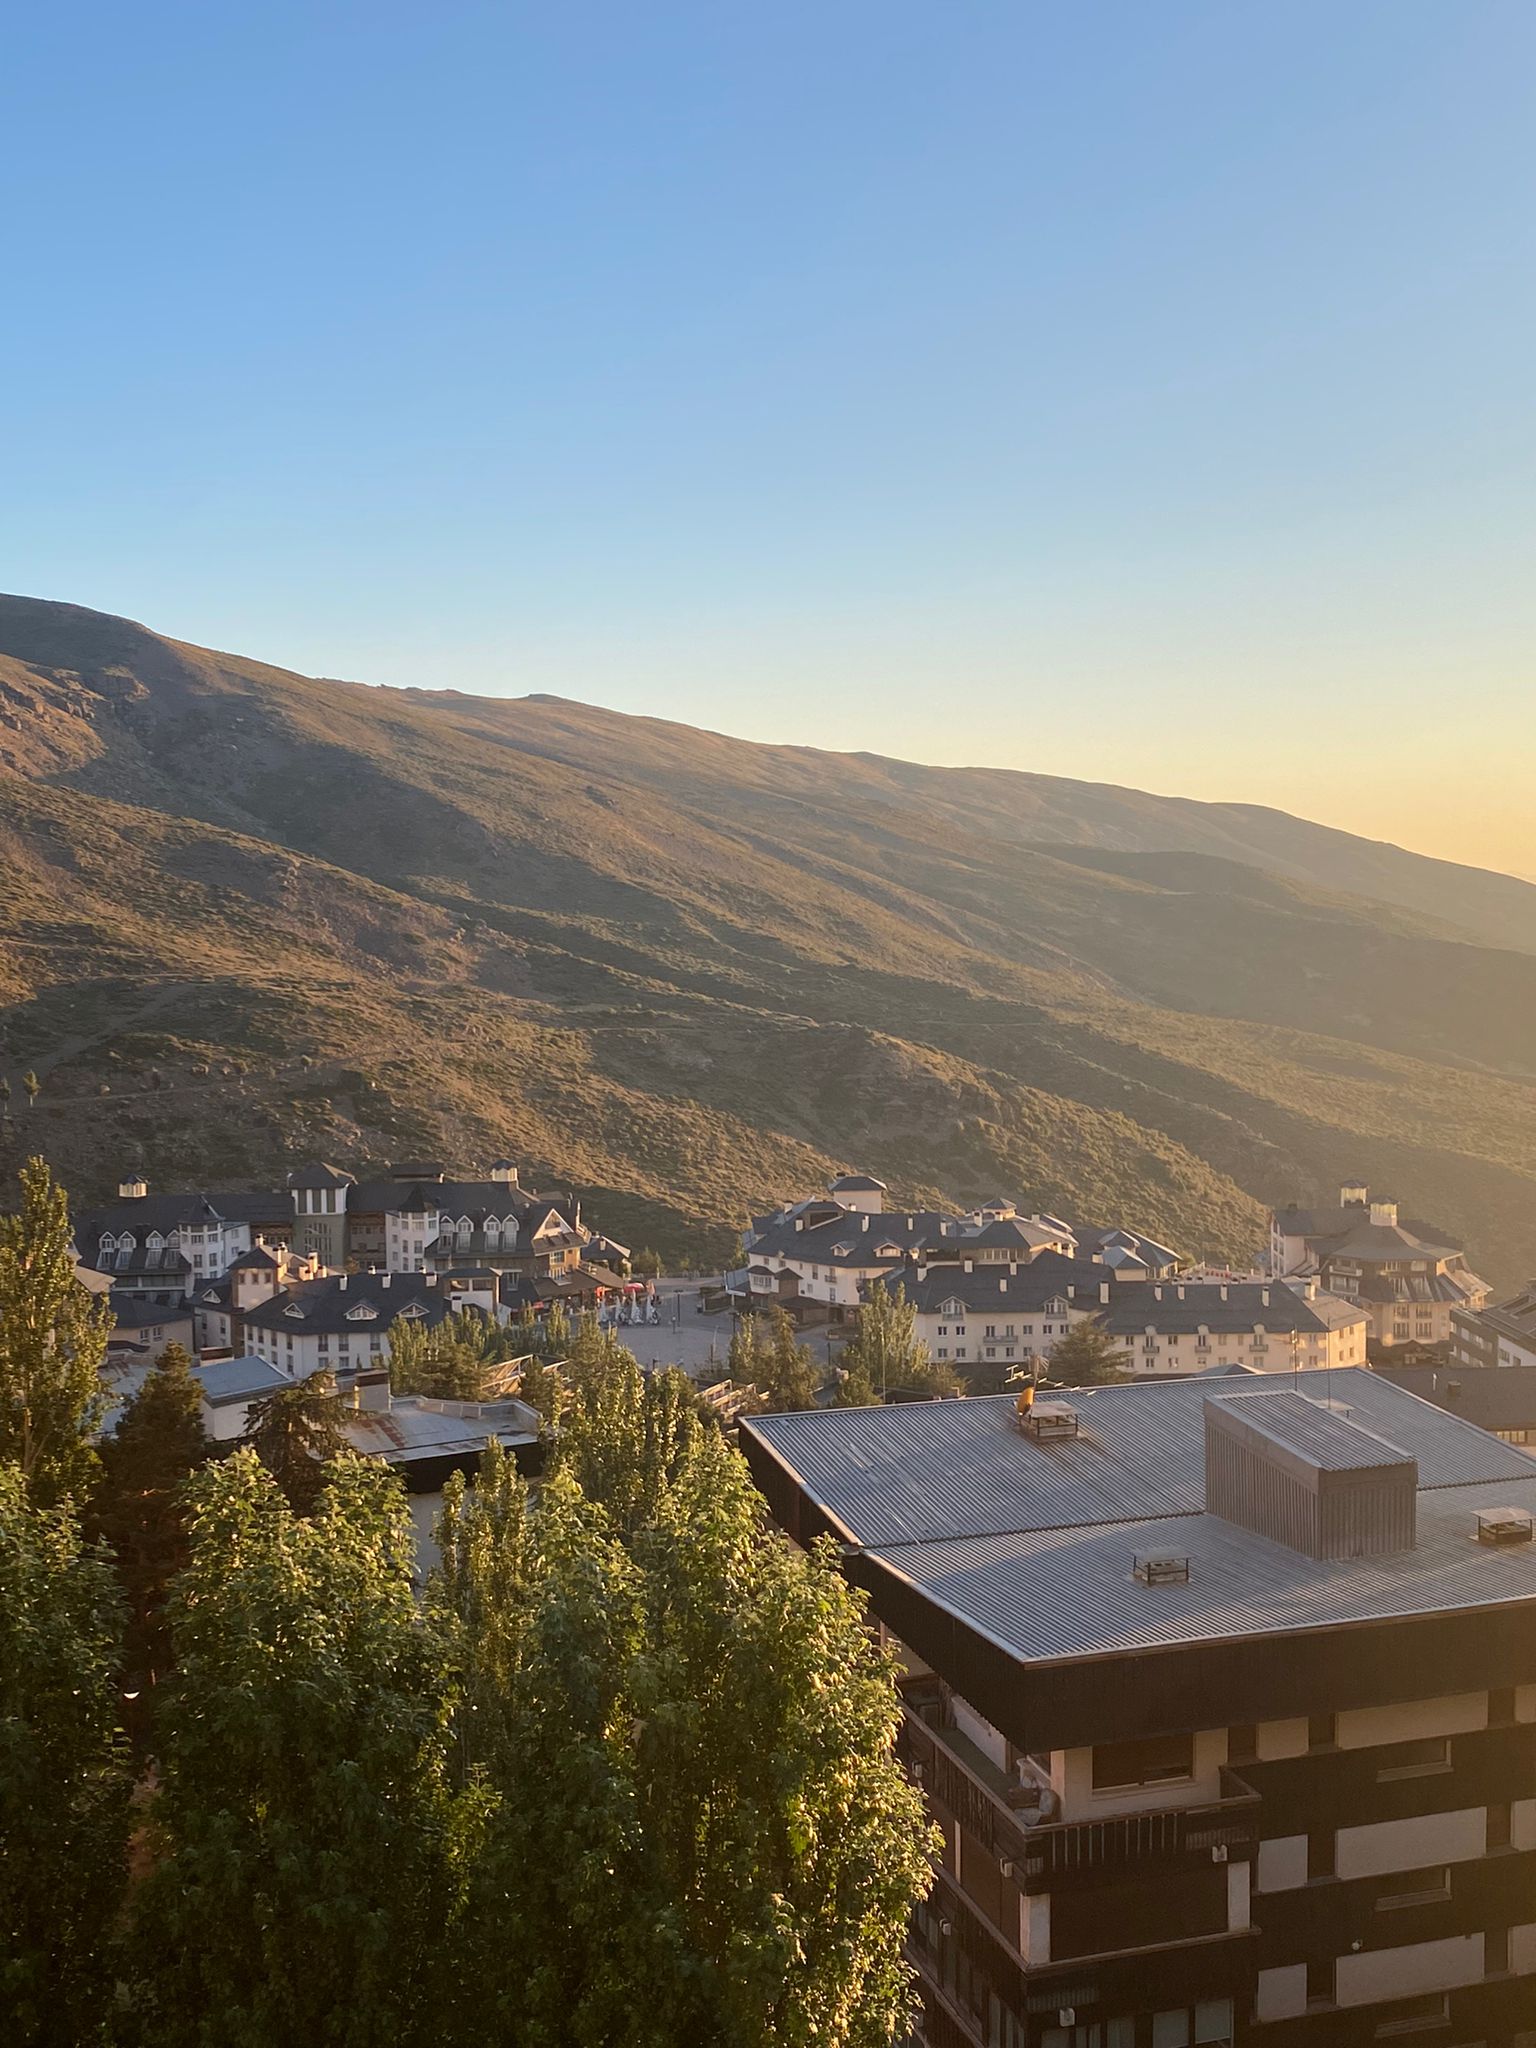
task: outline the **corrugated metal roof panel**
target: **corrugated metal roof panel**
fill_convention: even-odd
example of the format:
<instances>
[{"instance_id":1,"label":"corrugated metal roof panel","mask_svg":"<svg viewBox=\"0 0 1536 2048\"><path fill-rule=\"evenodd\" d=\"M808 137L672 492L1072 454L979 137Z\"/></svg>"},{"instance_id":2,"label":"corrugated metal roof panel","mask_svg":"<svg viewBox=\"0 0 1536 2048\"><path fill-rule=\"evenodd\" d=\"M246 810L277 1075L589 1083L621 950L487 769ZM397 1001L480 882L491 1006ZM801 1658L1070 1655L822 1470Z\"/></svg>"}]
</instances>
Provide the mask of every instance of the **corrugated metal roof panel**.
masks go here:
<instances>
[{"instance_id":1,"label":"corrugated metal roof panel","mask_svg":"<svg viewBox=\"0 0 1536 2048\"><path fill-rule=\"evenodd\" d=\"M1475 1513L1480 1506L1536 1506L1536 1473L1526 1477L1420 1493L1417 1547L1394 1554L1318 1561L1212 1515L1085 1529L1040 1530L986 1538L874 1548L868 1556L969 1621L1025 1661L1042 1661L1417 1615L1536 1598L1536 1551L1529 1546L1493 1550L1477 1543ZM1174 1548L1191 1560L1190 1582L1146 1587L1134 1578L1133 1553L1160 1547Z\"/></svg>"},{"instance_id":2,"label":"corrugated metal roof panel","mask_svg":"<svg viewBox=\"0 0 1536 2048\"><path fill-rule=\"evenodd\" d=\"M797 1476L805 1492L863 1545L922 1542L1201 1512L1204 1506L1203 1406L1213 1393L1208 1379L1112 1386L1053 1394L1078 1406L1083 1425L1076 1438L1036 1443L1016 1429L1011 1396L750 1418L741 1426L759 1436ZM1298 1382L1310 1398L1332 1398L1359 1424L1418 1460L1420 1489L1469 1485L1502 1477L1529 1477L1531 1463L1522 1453L1399 1389L1364 1368L1303 1372ZM1266 1376L1280 1383L1269 1391L1290 1394L1292 1377Z\"/></svg>"}]
</instances>

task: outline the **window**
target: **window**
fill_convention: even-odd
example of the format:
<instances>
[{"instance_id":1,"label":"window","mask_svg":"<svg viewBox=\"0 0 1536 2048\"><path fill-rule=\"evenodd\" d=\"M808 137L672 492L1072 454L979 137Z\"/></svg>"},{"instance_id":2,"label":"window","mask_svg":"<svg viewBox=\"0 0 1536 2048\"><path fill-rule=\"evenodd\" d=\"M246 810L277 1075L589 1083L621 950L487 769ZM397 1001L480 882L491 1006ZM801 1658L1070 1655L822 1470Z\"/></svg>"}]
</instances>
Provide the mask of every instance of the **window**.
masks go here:
<instances>
[{"instance_id":1,"label":"window","mask_svg":"<svg viewBox=\"0 0 1536 2048\"><path fill-rule=\"evenodd\" d=\"M1207 2000L1190 2007L1154 2012L1151 2033L1152 2048L1230 2048L1233 2026L1233 2008L1231 2000Z\"/></svg>"},{"instance_id":2,"label":"window","mask_svg":"<svg viewBox=\"0 0 1536 2048\"><path fill-rule=\"evenodd\" d=\"M1447 1866L1432 1866L1411 1870L1391 1873L1378 1880L1376 1902L1377 1910L1391 1910L1404 1906L1417 1905L1450 1898L1450 1874Z\"/></svg>"},{"instance_id":3,"label":"window","mask_svg":"<svg viewBox=\"0 0 1536 2048\"><path fill-rule=\"evenodd\" d=\"M1094 1746L1092 1779L1094 1791L1116 1790L1189 1781L1194 1775L1194 1736L1186 1733Z\"/></svg>"},{"instance_id":4,"label":"window","mask_svg":"<svg viewBox=\"0 0 1536 2048\"><path fill-rule=\"evenodd\" d=\"M1515 1720L1515 1689L1511 1687L1489 1690L1487 1720L1490 1727L1511 1725Z\"/></svg>"},{"instance_id":5,"label":"window","mask_svg":"<svg viewBox=\"0 0 1536 2048\"><path fill-rule=\"evenodd\" d=\"M1333 2005L1335 2001L1335 1958L1310 1959L1306 1966L1306 1996L1308 2006Z\"/></svg>"},{"instance_id":6,"label":"window","mask_svg":"<svg viewBox=\"0 0 1536 2048\"><path fill-rule=\"evenodd\" d=\"M1487 1808L1486 1823L1486 1850L1493 1851L1508 1848L1511 1844L1511 1807L1509 1803L1492 1804Z\"/></svg>"},{"instance_id":7,"label":"window","mask_svg":"<svg viewBox=\"0 0 1536 2048\"><path fill-rule=\"evenodd\" d=\"M1332 1878L1335 1874L1335 1835L1332 1830L1311 1832L1308 1836L1308 1881L1313 1881Z\"/></svg>"},{"instance_id":8,"label":"window","mask_svg":"<svg viewBox=\"0 0 1536 2048\"><path fill-rule=\"evenodd\" d=\"M1485 1935L1484 1974L1488 1976L1503 1975L1509 1973L1509 1931L1507 1926L1488 1930Z\"/></svg>"},{"instance_id":9,"label":"window","mask_svg":"<svg viewBox=\"0 0 1536 2048\"><path fill-rule=\"evenodd\" d=\"M1449 2017L1448 1993L1437 1992L1399 2001L1381 2009L1375 2031L1375 2038L1382 2039L1412 2034L1445 2023Z\"/></svg>"},{"instance_id":10,"label":"window","mask_svg":"<svg viewBox=\"0 0 1536 2048\"><path fill-rule=\"evenodd\" d=\"M1445 1771L1451 1769L1450 1738L1441 1736L1407 1741L1382 1747L1377 1753L1377 1782L1387 1782Z\"/></svg>"},{"instance_id":11,"label":"window","mask_svg":"<svg viewBox=\"0 0 1536 2048\"><path fill-rule=\"evenodd\" d=\"M1313 1750L1335 1747L1337 1738L1336 1718L1332 1713L1310 1716L1308 1723L1308 1747Z\"/></svg>"},{"instance_id":12,"label":"window","mask_svg":"<svg viewBox=\"0 0 1536 2048\"><path fill-rule=\"evenodd\" d=\"M1258 1757L1256 1724L1237 1724L1228 1729L1228 1764L1256 1761Z\"/></svg>"}]
</instances>

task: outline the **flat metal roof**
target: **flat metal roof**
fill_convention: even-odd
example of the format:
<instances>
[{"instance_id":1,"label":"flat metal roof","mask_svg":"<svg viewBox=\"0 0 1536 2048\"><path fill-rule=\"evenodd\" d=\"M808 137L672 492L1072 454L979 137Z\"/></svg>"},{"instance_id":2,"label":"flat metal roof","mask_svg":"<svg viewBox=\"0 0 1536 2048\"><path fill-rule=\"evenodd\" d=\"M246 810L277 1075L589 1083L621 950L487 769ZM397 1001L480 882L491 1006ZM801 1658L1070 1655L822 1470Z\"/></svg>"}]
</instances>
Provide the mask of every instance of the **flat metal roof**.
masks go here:
<instances>
[{"instance_id":1,"label":"flat metal roof","mask_svg":"<svg viewBox=\"0 0 1536 2048\"><path fill-rule=\"evenodd\" d=\"M1036 1442L1018 1430L1011 1396L744 1418L741 1426L793 1474L799 1488L857 1547L936 1542L1199 1514L1204 1510L1204 1405L1215 1396L1209 1379L1053 1391L1050 1398L1073 1404L1081 1419L1077 1436ZM1248 1378L1221 1401L1266 1400L1300 1387L1310 1403L1330 1399L1337 1413L1417 1460L1421 1501L1425 1490L1531 1478L1532 1461L1519 1451L1360 1367Z\"/></svg>"}]
</instances>

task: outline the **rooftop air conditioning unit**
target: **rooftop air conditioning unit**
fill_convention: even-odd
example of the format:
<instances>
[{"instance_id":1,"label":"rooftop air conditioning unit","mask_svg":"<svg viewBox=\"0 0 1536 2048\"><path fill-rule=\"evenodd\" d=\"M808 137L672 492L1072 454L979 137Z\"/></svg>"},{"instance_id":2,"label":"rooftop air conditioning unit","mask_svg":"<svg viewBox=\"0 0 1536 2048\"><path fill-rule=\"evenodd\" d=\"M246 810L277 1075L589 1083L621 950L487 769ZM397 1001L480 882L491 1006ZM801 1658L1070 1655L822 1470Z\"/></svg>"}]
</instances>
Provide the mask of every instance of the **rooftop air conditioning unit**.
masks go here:
<instances>
[{"instance_id":1,"label":"rooftop air conditioning unit","mask_svg":"<svg viewBox=\"0 0 1536 2048\"><path fill-rule=\"evenodd\" d=\"M1533 1518L1529 1511L1514 1507L1492 1507L1476 1511L1476 1532L1479 1543L1494 1547L1501 1547L1532 1542L1533 1536Z\"/></svg>"},{"instance_id":2,"label":"rooftop air conditioning unit","mask_svg":"<svg viewBox=\"0 0 1536 2048\"><path fill-rule=\"evenodd\" d=\"M1188 1583L1190 1579L1190 1560L1187 1554L1160 1550L1134 1553L1133 1560L1134 1578L1147 1586Z\"/></svg>"},{"instance_id":3,"label":"rooftop air conditioning unit","mask_svg":"<svg viewBox=\"0 0 1536 2048\"><path fill-rule=\"evenodd\" d=\"M1022 1423L1027 1433L1038 1440L1076 1437L1079 1431L1079 1415L1074 1406L1064 1402L1042 1402L1036 1399Z\"/></svg>"}]
</instances>

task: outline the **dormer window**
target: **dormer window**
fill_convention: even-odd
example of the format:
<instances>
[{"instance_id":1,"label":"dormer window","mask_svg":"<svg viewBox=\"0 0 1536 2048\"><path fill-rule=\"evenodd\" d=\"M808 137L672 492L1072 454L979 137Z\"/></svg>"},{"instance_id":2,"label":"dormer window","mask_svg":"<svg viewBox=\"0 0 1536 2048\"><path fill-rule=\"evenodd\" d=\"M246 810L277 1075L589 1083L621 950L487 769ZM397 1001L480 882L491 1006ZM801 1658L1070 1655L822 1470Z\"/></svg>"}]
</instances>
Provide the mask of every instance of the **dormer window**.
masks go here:
<instances>
[{"instance_id":1,"label":"dormer window","mask_svg":"<svg viewBox=\"0 0 1536 2048\"><path fill-rule=\"evenodd\" d=\"M285 1308L283 1312L286 1318L300 1320L304 1319L305 1310L297 1303L290 1303Z\"/></svg>"},{"instance_id":2,"label":"dormer window","mask_svg":"<svg viewBox=\"0 0 1536 2048\"><path fill-rule=\"evenodd\" d=\"M371 1304L361 1303L351 1309L347 1313L346 1321L357 1322L377 1319L377 1311Z\"/></svg>"}]
</instances>

